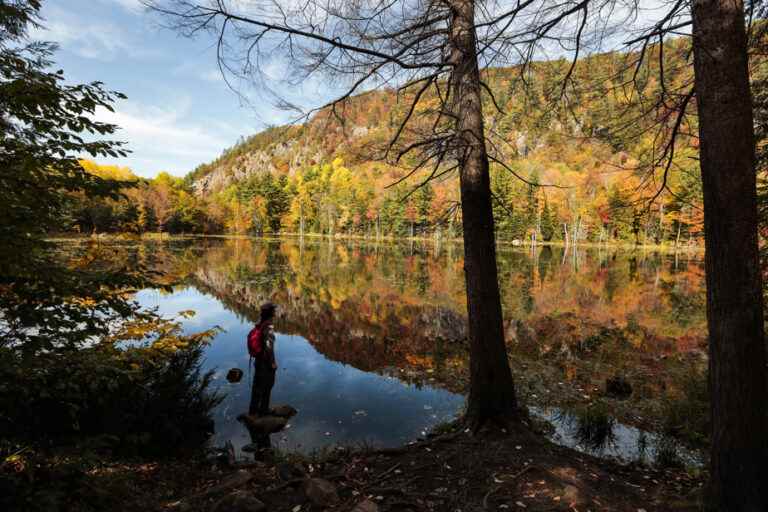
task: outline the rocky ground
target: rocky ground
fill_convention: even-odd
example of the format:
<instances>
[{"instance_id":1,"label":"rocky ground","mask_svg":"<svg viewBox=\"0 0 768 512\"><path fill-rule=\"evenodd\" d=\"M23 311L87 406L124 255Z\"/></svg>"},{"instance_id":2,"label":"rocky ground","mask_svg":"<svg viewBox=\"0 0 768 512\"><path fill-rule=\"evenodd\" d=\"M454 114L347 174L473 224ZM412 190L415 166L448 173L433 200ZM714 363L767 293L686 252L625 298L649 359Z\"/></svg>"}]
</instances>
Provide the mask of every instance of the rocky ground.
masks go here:
<instances>
[{"instance_id":1,"label":"rocky ground","mask_svg":"<svg viewBox=\"0 0 768 512\"><path fill-rule=\"evenodd\" d=\"M277 454L264 453L255 455L258 460L244 461L220 460L213 466L201 466L195 471L160 464L145 467L141 478L132 480L133 489L117 509L128 510L159 510L184 512L327 511L362 512L413 511L438 511L465 512L495 510L544 511L678 511L697 510L702 480L679 470L664 470L622 465L588 456L550 443L522 425L517 432L487 431L473 434L458 427L399 449L352 451L340 448L319 459L286 458Z\"/></svg>"}]
</instances>

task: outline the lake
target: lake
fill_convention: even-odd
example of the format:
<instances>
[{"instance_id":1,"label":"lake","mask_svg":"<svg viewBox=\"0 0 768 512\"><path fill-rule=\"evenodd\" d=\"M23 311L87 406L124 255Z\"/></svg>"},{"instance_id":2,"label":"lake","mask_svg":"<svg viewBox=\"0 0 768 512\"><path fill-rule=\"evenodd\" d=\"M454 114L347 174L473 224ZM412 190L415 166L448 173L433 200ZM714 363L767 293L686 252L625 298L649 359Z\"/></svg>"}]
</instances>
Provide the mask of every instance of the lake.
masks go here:
<instances>
[{"instance_id":1,"label":"lake","mask_svg":"<svg viewBox=\"0 0 768 512\"><path fill-rule=\"evenodd\" d=\"M273 447L307 453L340 445L398 446L424 436L434 426L461 414L468 375L464 322L465 306L462 247L454 243L383 243L318 239L204 239L141 243L137 250L142 263L163 271L174 292L144 290L137 295L141 304L171 316L188 309L197 314L183 323L188 333L218 326L224 330L206 349L204 367L216 371L215 387L226 396L215 415L215 445L231 441L238 451L252 440L236 417L247 410L251 392L245 336L257 319L260 304L269 300L281 306L276 324L278 375L271 402L290 404L299 410L287 429L272 436ZM532 406L532 413L554 425L550 436L557 442L593 453L633 460L638 438L657 427L659 398L678 396L684 388L683 376L704 371L706 322L702 255L698 253L664 254L641 250L504 247L499 248L499 272L511 364L522 400ZM603 445L587 442L575 435L571 412L599 403L607 403L619 421ZM605 380L619 374L632 384L632 397L622 400L606 395ZM241 383L229 384L224 377L229 368L240 368L246 373Z\"/></svg>"}]
</instances>

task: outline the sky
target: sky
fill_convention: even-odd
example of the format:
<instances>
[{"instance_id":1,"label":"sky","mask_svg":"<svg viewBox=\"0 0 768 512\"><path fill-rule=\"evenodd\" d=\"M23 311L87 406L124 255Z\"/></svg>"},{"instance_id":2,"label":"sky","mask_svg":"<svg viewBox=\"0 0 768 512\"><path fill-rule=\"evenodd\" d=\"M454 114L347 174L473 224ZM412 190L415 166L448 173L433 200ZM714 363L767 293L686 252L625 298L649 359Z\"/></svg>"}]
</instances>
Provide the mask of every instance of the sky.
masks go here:
<instances>
[{"instance_id":1,"label":"sky","mask_svg":"<svg viewBox=\"0 0 768 512\"><path fill-rule=\"evenodd\" d=\"M126 141L132 153L127 158L98 160L98 162L128 166L139 176L152 177L162 170L181 177L200 164L212 161L240 138L257 133L269 125L285 123L296 116L277 108L257 90L248 91L249 104L244 104L239 97L226 86L216 65L215 50L206 35L190 40L160 26L157 16L145 11L138 0L45 0L42 11L44 29L31 34L33 38L57 42L61 47L55 57L56 67L64 70L67 80L73 83L100 81L109 89L124 93L128 99L116 102L114 114L104 110L96 113L99 120L115 123L121 127L115 138ZM319 83L316 87L298 92L300 103L317 107L328 93L318 93Z\"/></svg>"}]
</instances>

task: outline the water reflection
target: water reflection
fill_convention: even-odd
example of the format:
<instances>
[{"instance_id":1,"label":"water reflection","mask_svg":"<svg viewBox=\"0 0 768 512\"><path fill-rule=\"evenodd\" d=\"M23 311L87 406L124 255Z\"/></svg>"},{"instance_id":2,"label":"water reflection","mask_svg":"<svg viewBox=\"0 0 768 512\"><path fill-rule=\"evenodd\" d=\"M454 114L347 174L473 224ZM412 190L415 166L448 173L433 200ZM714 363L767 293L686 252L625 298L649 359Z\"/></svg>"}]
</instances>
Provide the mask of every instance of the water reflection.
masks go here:
<instances>
[{"instance_id":1,"label":"water reflection","mask_svg":"<svg viewBox=\"0 0 768 512\"><path fill-rule=\"evenodd\" d=\"M550 424L553 430L548 436L553 442L592 455L610 458L625 462L636 462L654 464L671 465L681 463L687 466L702 466L700 454L686 448L664 436L623 424L606 415L594 422L594 418L585 417L583 412L566 411L558 408L530 407L530 414L544 420Z\"/></svg>"},{"instance_id":2,"label":"water reflection","mask_svg":"<svg viewBox=\"0 0 768 512\"><path fill-rule=\"evenodd\" d=\"M414 438L431 425L453 417L462 406L467 370L463 263L460 244L374 244L363 242L224 239L205 239L178 244L141 246L145 264L162 269L177 285L172 295L142 292L140 300L170 314L183 309L195 309L199 314L185 325L192 331L218 324L226 330L207 350L207 367L216 367L228 397L217 413L217 442L230 439L239 448L253 441L236 417L247 409L249 385L227 384L222 375L231 367L247 369L246 332L258 316L259 305L269 300L280 304L280 316L276 322L279 369L273 396L274 403L289 403L301 411L285 431L272 436L275 447L307 451L339 443L369 442L393 446ZM667 255L640 251L562 249L499 248L499 271L508 345L515 361L512 368L529 403L569 392L589 396L613 374L627 375L635 387L632 399L641 401L675 389L675 374L668 365L700 362L705 330L703 264L698 254Z\"/></svg>"},{"instance_id":3,"label":"water reflection","mask_svg":"<svg viewBox=\"0 0 768 512\"><path fill-rule=\"evenodd\" d=\"M338 444L344 445L366 443L379 446L398 446L419 437L437 423L452 419L464 404L463 396L427 385L418 386L390 375L381 375L360 370L350 365L330 360L321 353L305 337L281 333L281 320L276 325L276 356L280 364L272 397L273 404L289 404L298 410L298 415L291 419L284 431L272 435L272 445L282 450L309 452ZM162 312L169 314L186 309L193 309L201 313L184 327L191 332L202 323L209 322L225 326L227 331L217 337L206 351L205 369L216 368L215 381L226 396L215 415L216 431L213 442L219 446L230 440L238 452L251 443L264 443L264 439L254 439L237 417L248 411L251 388L245 339L251 324L244 318L228 310L215 298L190 288L163 297L155 292L141 292L138 299L145 305L159 307ZM234 367L244 369L245 376L240 383L229 383L225 377L228 370Z\"/></svg>"}]
</instances>

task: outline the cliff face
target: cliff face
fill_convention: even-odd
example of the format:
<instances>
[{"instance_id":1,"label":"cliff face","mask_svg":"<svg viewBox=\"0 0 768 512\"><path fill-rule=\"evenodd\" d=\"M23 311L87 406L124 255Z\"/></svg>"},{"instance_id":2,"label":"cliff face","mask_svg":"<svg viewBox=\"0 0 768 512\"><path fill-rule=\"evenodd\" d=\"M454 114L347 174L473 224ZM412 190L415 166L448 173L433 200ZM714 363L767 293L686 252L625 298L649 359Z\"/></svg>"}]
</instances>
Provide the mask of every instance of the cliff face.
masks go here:
<instances>
[{"instance_id":1,"label":"cliff face","mask_svg":"<svg viewBox=\"0 0 768 512\"><path fill-rule=\"evenodd\" d=\"M220 157L212 162L201 165L185 177L197 196L202 196L217 192L229 186L263 173L292 176L298 169L306 168L342 155L349 162L357 163L372 160L371 146L383 142L394 125L392 121L399 108L395 93L390 90L368 92L354 97L335 114L326 109L319 112L302 124L272 127L240 141L233 147L225 150Z\"/></svg>"},{"instance_id":2,"label":"cliff face","mask_svg":"<svg viewBox=\"0 0 768 512\"><path fill-rule=\"evenodd\" d=\"M245 152L235 157L213 165L212 169L192 182L192 186L196 195L203 196L220 191L230 185L247 179L257 174L270 173L274 174L278 172L278 166L283 161L287 166L287 171L290 176L297 169L320 162L325 154L319 149L313 148L295 139L275 142L264 149L257 149Z\"/></svg>"}]
</instances>

